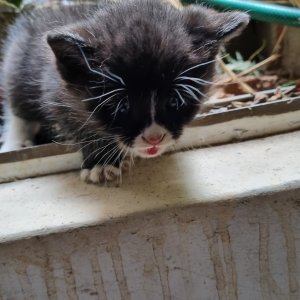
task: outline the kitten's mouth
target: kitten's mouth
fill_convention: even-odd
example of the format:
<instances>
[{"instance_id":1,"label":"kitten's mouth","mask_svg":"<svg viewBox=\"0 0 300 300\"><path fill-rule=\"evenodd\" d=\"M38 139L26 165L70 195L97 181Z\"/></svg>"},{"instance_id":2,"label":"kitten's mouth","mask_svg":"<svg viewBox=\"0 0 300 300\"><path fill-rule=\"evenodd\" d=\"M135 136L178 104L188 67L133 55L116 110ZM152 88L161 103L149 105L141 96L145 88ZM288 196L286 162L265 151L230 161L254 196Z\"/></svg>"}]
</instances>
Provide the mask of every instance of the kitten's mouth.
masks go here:
<instances>
[{"instance_id":1,"label":"kitten's mouth","mask_svg":"<svg viewBox=\"0 0 300 300\"><path fill-rule=\"evenodd\" d=\"M163 145L154 145L156 146L146 147L148 148L143 147L141 148L137 148L133 149L137 156L145 158L155 157L160 155L165 152L168 147L169 146Z\"/></svg>"},{"instance_id":2,"label":"kitten's mouth","mask_svg":"<svg viewBox=\"0 0 300 300\"><path fill-rule=\"evenodd\" d=\"M175 141L169 133L165 133L162 137L157 143L155 141L147 139L142 134L138 135L130 145L126 145L125 143L120 140L118 142L120 149L126 149L123 151L128 151L138 157L145 158L153 158L159 156L165 152L173 145Z\"/></svg>"},{"instance_id":3,"label":"kitten's mouth","mask_svg":"<svg viewBox=\"0 0 300 300\"><path fill-rule=\"evenodd\" d=\"M159 155L163 153L164 151L163 147L156 146L152 146L152 147L141 149L137 149L137 154L142 157L154 157Z\"/></svg>"},{"instance_id":4,"label":"kitten's mouth","mask_svg":"<svg viewBox=\"0 0 300 300\"><path fill-rule=\"evenodd\" d=\"M143 146L140 147L138 146L129 147L125 145L121 142L119 142L120 148L123 149L130 149L130 152L134 153L135 155L140 157L145 158L155 157L160 155L165 152L166 148L168 148L169 145L165 145L161 144L147 147Z\"/></svg>"},{"instance_id":5,"label":"kitten's mouth","mask_svg":"<svg viewBox=\"0 0 300 300\"><path fill-rule=\"evenodd\" d=\"M145 153L151 156L157 154L159 152L159 148L156 146L154 146L150 148L145 150Z\"/></svg>"}]
</instances>

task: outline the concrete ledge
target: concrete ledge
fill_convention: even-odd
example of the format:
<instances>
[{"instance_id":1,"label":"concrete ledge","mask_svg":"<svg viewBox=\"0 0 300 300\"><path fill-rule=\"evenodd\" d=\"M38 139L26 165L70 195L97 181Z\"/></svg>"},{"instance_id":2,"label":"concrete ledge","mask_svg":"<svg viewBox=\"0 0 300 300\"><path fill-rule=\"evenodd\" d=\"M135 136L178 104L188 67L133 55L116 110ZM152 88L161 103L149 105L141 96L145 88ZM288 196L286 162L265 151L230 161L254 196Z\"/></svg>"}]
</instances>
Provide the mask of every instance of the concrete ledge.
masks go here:
<instances>
[{"instance_id":1,"label":"concrete ledge","mask_svg":"<svg viewBox=\"0 0 300 300\"><path fill-rule=\"evenodd\" d=\"M4 242L32 236L103 223L109 220L136 214L178 206L189 206L207 202L214 203L265 193L288 190L300 187L300 131L257 140L172 154L156 159L139 161L128 176L124 176L122 186L109 188L85 184L79 180L78 172L73 172L18 181L0 185L0 241Z\"/></svg>"},{"instance_id":2,"label":"concrete ledge","mask_svg":"<svg viewBox=\"0 0 300 300\"><path fill-rule=\"evenodd\" d=\"M257 140L167 155L155 160L140 161L120 188L106 188L80 183L77 172L41 177L0 185L0 284L2 299L208 299L300 299L300 293L300 221L300 145L299 132L295 132Z\"/></svg>"}]
</instances>

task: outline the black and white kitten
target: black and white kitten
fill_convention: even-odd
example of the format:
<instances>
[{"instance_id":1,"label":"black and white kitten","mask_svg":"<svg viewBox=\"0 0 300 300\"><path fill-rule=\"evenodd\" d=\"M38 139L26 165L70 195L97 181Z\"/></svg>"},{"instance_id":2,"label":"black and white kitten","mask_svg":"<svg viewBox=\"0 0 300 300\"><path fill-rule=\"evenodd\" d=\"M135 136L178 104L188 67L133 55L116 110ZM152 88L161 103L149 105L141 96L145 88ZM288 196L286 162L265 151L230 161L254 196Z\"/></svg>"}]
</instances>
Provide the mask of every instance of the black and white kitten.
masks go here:
<instances>
[{"instance_id":1,"label":"black and white kitten","mask_svg":"<svg viewBox=\"0 0 300 300\"><path fill-rule=\"evenodd\" d=\"M179 138L185 126L197 113L213 76L215 57L221 44L235 36L247 25L249 19L247 14L236 12L219 13L201 6L190 6L179 9L162 0L138 0L116 1L102 0L97 6L83 5L42 9L19 17L16 23L11 27L3 51L2 80L6 101L5 110L6 120L4 142L1 151L8 151L31 145L34 138L41 127L56 128L55 135L82 145L83 154L82 177L86 181L95 183L113 179L121 174L125 158L129 156L154 157L161 154Z\"/></svg>"}]
</instances>

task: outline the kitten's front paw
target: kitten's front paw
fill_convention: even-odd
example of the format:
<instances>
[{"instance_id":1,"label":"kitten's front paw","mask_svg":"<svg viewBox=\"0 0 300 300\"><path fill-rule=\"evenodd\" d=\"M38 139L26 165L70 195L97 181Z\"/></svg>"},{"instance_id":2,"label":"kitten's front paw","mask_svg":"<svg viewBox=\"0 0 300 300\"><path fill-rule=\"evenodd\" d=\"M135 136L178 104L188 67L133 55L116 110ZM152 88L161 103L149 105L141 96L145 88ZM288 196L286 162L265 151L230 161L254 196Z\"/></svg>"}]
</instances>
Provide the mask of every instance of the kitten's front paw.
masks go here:
<instances>
[{"instance_id":1,"label":"kitten's front paw","mask_svg":"<svg viewBox=\"0 0 300 300\"><path fill-rule=\"evenodd\" d=\"M81 172L80 176L82 180L88 183L95 183L97 184L105 182L118 181L120 180L121 174L122 172L120 168L115 167L111 165L101 166L97 165L90 169L85 169L81 170Z\"/></svg>"}]
</instances>

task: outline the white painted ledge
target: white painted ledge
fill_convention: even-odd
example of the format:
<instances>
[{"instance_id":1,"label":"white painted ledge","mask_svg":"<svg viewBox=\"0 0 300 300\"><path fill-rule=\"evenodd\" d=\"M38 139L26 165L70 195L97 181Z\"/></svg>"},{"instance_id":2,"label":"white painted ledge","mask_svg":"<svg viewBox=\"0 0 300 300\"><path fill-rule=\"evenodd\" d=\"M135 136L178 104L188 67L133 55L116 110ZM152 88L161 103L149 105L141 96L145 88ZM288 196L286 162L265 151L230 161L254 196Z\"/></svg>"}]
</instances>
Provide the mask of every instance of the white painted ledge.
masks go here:
<instances>
[{"instance_id":1,"label":"white painted ledge","mask_svg":"<svg viewBox=\"0 0 300 300\"><path fill-rule=\"evenodd\" d=\"M0 185L0 299L25 299L134 300L178 300L207 300L300 299L300 131L251 141L167 155L158 159L139 162L129 178L125 178L121 188L105 188L81 183L76 172L17 181Z\"/></svg>"}]
</instances>

